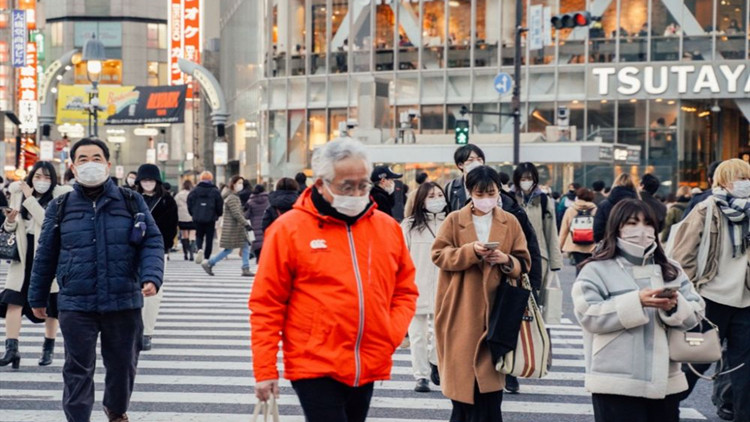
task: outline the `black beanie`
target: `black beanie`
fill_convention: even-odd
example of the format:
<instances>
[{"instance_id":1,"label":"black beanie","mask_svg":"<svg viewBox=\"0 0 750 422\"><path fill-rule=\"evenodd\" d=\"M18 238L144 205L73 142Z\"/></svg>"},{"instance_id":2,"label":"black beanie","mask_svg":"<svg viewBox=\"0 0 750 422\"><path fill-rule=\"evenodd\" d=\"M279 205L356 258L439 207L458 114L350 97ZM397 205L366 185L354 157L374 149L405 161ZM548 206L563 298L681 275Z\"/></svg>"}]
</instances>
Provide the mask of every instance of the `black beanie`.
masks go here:
<instances>
[{"instance_id":1,"label":"black beanie","mask_svg":"<svg viewBox=\"0 0 750 422\"><path fill-rule=\"evenodd\" d=\"M161 176L161 171L156 165L152 164L144 164L139 167L137 174L136 183L138 183L142 180L146 179L150 179L154 180L159 183L162 183Z\"/></svg>"}]
</instances>

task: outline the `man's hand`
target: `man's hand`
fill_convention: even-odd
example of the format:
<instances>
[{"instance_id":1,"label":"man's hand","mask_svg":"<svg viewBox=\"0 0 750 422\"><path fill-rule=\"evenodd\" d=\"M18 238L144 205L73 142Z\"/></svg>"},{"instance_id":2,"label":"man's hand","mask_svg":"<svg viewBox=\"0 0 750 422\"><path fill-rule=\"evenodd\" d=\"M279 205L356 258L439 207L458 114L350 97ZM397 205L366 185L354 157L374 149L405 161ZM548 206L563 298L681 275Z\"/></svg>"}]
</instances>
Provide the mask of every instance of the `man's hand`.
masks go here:
<instances>
[{"instance_id":1,"label":"man's hand","mask_svg":"<svg viewBox=\"0 0 750 422\"><path fill-rule=\"evenodd\" d=\"M32 310L35 317L39 319L46 319L47 317L46 308L33 308Z\"/></svg>"},{"instance_id":2,"label":"man's hand","mask_svg":"<svg viewBox=\"0 0 750 422\"><path fill-rule=\"evenodd\" d=\"M157 294L157 290L156 285L152 282L145 282L142 289L142 293L145 297L149 297L153 296Z\"/></svg>"},{"instance_id":3,"label":"man's hand","mask_svg":"<svg viewBox=\"0 0 750 422\"><path fill-rule=\"evenodd\" d=\"M20 184L22 192L25 198L30 198L33 194L33 189L25 182L21 182Z\"/></svg>"},{"instance_id":4,"label":"man's hand","mask_svg":"<svg viewBox=\"0 0 750 422\"><path fill-rule=\"evenodd\" d=\"M270 399L272 393L278 399L280 394L279 387L279 380L267 380L265 381L257 382L255 388L255 392L256 396L259 400L264 402Z\"/></svg>"}]
</instances>

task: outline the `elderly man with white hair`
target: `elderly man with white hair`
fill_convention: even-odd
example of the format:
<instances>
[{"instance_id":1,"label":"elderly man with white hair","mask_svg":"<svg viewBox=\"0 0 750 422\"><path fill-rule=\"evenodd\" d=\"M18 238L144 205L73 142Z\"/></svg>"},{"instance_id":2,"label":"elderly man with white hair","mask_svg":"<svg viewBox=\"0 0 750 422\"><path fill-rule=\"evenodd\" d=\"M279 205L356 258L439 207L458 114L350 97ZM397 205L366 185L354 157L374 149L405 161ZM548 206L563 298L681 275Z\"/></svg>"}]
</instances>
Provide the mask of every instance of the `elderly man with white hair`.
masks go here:
<instances>
[{"instance_id":1,"label":"elderly man with white hair","mask_svg":"<svg viewBox=\"0 0 750 422\"><path fill-rule=\"evenodd\" d=\"M312 163L316 183L304 191L292 210L279 217L266 231L263 252L249 302L256 397L264 401L279 394L277 357L280 340L283 345L284 376L291 381L308 422L357 422L366 420L375 381L389 379L393 354L405 336L415 311L418 292L414 281L415 269L398 223L387 215L377 210L370 197L372 166L361 143L348 138L338 138L315 150Z\"/></svg>"}]
</instances>

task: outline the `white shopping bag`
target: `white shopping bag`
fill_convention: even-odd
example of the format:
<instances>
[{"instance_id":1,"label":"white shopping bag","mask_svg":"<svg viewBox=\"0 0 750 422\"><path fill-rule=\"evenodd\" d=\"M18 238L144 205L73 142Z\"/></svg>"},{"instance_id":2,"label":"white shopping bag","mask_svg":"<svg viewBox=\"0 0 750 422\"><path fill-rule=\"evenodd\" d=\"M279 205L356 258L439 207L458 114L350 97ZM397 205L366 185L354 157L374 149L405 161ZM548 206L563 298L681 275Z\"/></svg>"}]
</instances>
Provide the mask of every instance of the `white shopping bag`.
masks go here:
<instances>
[{"instance_id":1,"label":"white shopping bag","mask_svg":"<svg viewBox=\"0 0 750 422\"><path fill-rule=\"evenodd\" d=\"M558 272L549 271L544 295L545 297L545 301L543 309L543 317L546 324L551 325L561 324L562 315L563 293L559 279Z\"/></svg>"},{"instance_id":2,"label":"white shopping bag","mask_svg":"<svg viewBox=\"0 0 750 422\"><path fill-rule=\"evenodd\" d=\"M264 402L262 401L258 401L255 406L253 415L252 422L278 422L280 421L278 405L277 401L274 395L272 394L269 400Z\"/></svg>"}]
</instances>

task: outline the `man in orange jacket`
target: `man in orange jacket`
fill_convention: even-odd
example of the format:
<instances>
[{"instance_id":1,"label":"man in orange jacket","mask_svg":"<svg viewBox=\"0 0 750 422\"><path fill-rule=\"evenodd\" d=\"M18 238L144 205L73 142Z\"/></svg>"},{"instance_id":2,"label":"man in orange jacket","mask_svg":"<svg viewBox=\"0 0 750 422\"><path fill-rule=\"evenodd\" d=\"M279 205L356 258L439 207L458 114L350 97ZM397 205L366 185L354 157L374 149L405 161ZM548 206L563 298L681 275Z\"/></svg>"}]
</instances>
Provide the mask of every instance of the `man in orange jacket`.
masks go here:
<instances>
[{"instance_id":1,"label":"man in orange jacket","mask_svg":"<svg viewBox=\"0 0 750 422\"><path fill-rule=\"evenodd\" d=\"M398 222L377 210L370 197L372 167L363 145L347 137L328 142L314 153L312 164L317 182L302 194L292 210L279 217L266 231L263 252L249 302L256 397L264 401L279 394L277 360L279 341L283 342L284 376L292 382L308 422L357 422L366 420L375 381L389 379L393 354L403 339L415 312L418 293L414 280L415 270Z\"/></svg>"}]
</instances>

